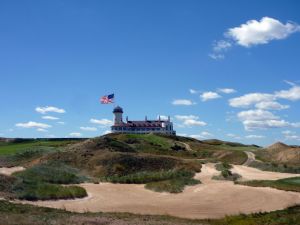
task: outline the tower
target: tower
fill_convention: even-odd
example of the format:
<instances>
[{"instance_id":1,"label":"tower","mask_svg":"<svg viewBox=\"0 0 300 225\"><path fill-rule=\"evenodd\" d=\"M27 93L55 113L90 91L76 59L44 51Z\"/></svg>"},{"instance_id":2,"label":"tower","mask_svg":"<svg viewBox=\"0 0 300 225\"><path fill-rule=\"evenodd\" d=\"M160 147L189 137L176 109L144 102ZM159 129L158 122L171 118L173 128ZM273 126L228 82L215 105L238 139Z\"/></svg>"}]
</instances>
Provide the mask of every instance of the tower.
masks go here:
<instances>
[{"instance_id":1,"label":"tower","mask_svg":"<svg viewBox=\"0 0 300 225\"><path fill-rule=\"evenodd\" d=\"M122 124L123 122L122 118L123 110L120 106L116 106L118 107L115 107L113 111L114 115L114 123L115 125Z\"/></svg>"}]
</instances>

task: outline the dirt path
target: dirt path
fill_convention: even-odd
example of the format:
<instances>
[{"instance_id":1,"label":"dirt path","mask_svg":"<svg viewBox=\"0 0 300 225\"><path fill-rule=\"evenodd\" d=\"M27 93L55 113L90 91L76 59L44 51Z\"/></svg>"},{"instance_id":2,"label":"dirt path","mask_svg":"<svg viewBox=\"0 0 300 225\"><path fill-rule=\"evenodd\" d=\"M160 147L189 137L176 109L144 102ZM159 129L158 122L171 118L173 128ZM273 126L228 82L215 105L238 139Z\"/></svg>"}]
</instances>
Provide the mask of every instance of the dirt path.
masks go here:
<instances>
[{"instance_id":1,"label":"dirt path","mask_svg":"<svg viewBox=\"0 0 300 225\"><path fill-rule=\"evenodd\" d=\"M202 167L202 172L197 174L196 178L201 180L203 184L187 187L181 194L158 193L145 189L143 185L127 184L113 184L109 183L93 184L81 184L87 191L90 196L84 199L52 201L45 201L29 202L32 204L57 208L64 208L71 211L81 212L85 212L89 211L94 212L127 212L141 214L166 214L179 217L190 218L219 218L228 215L243 213L249 213L263 211L271 211L285 208L295 204L300 204L300 193L287 192L269 188L260 188L236 185L229 181L219 181L210 179L213 176L219 174L215 169L213 164L207 164ZM251 177L249 171L245 170L239 170L241 175L246 175L246 177ZM276 177L271 175L267 173L266 177L270 176L270 180ZM261 174L266 172L251 171ZM234 167L238 169L241 167Z\"/></svg>"},{"instance_id":2,"label":"dirt path","mask_svg":"<svg viewBox=\"0 0 300 225\"><path fill-rule=\"evenodd\" d=\"M9 175L10 175L15 172L22 171L26 168L22 167L13 167L9 168L5 167L0 167L0 174Z\"/></svg>"},{"instance_id":3,"label":"dirt path","mask_svg":"<svg viewBox=\"0 0 300 225\"><path fill-rule=\"evenodd\" d=\"M247 166L249 166L252 162L256 160L255 158L255 154L251 152L247 151L243 151L247 154L248 159L247 157L247 161L242 165Z\"/></svg>"},{"instance_id":4,"label":"dirt path","mask_svg":"<svg viewBox=\"0 0 300 225\"><path fill-rule=\"evenodd\" d=\"M193 151L189 144L188 144L184 142L178 142L184 145L186 149L186 150L191 151Z\"/></svg>"}]
</instances>

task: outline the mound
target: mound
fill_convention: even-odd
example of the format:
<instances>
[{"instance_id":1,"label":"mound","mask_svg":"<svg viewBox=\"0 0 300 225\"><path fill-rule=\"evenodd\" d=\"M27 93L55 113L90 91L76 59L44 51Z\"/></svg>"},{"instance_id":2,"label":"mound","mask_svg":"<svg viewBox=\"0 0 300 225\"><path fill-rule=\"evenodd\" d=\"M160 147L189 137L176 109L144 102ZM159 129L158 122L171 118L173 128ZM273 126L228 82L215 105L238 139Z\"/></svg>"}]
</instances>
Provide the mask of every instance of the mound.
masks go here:
<instances>
[{"instance_id":1,"label":"mound","mask_svg":"<svg viewBox=\"0 0 300 225\"><path fill-rule=\"evenodd\" d=\"M300 147L296 146L290 146L280 142L278 142L264 149L260 152L259 151L259 155L264 161L271 162L277 164L283 164L286 166L290 166L294 167L295 166L299 167L300 165Z\"/></svg>"},{"instance_id":2,"label":"mound","mask_svg":"<svg viewBox=\"0 0 300 225\"><path fill-rule=\"evenodd\" d=\"M266 149L270 151L274 151L283 150L291 147L281 142L277 142L267 147Z\"/></svg>"}]
</instances>

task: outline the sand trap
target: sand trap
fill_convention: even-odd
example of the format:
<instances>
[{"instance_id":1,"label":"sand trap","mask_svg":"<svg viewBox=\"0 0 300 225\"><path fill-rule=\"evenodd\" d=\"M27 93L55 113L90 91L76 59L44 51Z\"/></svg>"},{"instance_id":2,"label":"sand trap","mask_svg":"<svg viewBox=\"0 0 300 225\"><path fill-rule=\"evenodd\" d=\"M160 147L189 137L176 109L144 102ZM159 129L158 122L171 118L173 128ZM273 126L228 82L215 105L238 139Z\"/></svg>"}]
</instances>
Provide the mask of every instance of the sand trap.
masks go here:
<instances>
[{"instance_id":1,"label":"sand trap","mask_svg":"<svg viewBox=\"0 0 300 225\"><path fill-rule=\"evenodd\" d=\"M233 169L231 169L232 172L240 174L242 176L243 180L274 180L287 178L300 176L300 174L284 173L273 172L265 171L260 170L255 168L239 165L235 165L234 164Z\"/></svg>"},{"instance_id":2,"label":"sand trap","mask_svg":"<svg viewBox=\"0 0 300 225\"><path fill-rule=\"evenodd\" d=\"M223 181L211 180L211 176L219 174L214 168L212 164L203 165L202 172L195 176L204 183L199 185L187 187L183 193L178 194L160 193L154 192L144 189L143 185L119 184L104 183L98 184L81 184L87 190L89 197L83 199L71 200L47 201L30 202L30 204L58 208L64 208L71 211L80 212L100 212L127 212L141 214L166 214L179 217L188 218L219 218L228 215L243 213L249 213L263 211L271 211L285 208L295 204L300 204L300 193L287 192L269 188L259 188L236 185L229 181ZM240 169L241 175L247 175L244 177L255 177L253 173L257 172L258 176L262 177L265 172L250 169L251 173L246 168L238 166L234 169ZM264 178L275 179L276 176L280 177L287 175L275 175L267 172Z\"/></svg>"},{"instance_id":3,"label":"sand trap","mask_svg":"<svg viewBox=\"0 0 300 225\"><path fill-rule=\"evenodd\" d=\"M25 170L25 168L23 167L12 167L8 168L4 167L0 167L0 174L8 175L8 176L15 172L17 172Z\"/></svg>"}]
</instances>

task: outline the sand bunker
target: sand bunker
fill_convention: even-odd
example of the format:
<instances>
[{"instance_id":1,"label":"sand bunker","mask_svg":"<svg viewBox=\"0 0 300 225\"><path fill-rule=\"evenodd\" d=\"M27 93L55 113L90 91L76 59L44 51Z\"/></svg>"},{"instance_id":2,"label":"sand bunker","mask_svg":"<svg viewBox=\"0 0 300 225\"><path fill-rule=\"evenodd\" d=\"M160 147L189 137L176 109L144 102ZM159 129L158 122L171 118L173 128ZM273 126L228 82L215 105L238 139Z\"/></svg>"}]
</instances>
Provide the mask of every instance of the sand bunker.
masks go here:
<instances>
[{"instance_id":1,"label":"sand bunker","mask_svg":"<svg viewBox=\"0 0 300 225\"><path fill-rule=\"evenodd\" d=\"M0 174L8 175L8 176L15 172L23 171L25 168L23 167L13 167L9 168L5 167L0 167Z\"/></svg>"},{"instance_id":2,"label":"sand bunker","mask_svg":"<svg viewBox=\"0 0 300 225\"><path fill-rule=\"evenodd\" d=\"M141 214L154 214L159 215L166 214L179 217L188 218L196 218L200 219L207 218L219 218L228 215L243 213L249 213L263 211L271 211L285 208L295 204L300 204L300 193L282 191L269 188L260 188L236 185L229 181L223 181L211 180L212 176L219 174L215 169L213 164L208 164L203 166L202 172L197 174L196 178L201 180L202 184L188 187L180 194L159 193L144 189L144 185L100 183L102 184L80 184L88 191L89 197L82 199L72 200L44 201L30 202L30 204L58 208L64 208L70 211L81 212L100 212L127 212ZM270 173L242 166L235 166L234 170L239 173L247 179L259 178L266 179L274 179L286 177L290 177L290 174Z\"/></svg>"}]
</instances>

